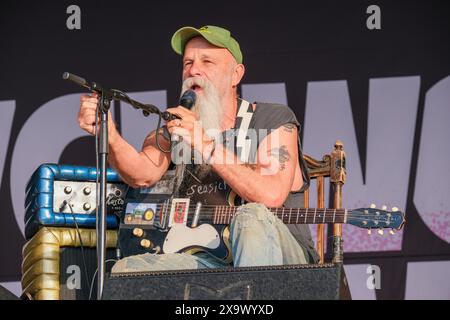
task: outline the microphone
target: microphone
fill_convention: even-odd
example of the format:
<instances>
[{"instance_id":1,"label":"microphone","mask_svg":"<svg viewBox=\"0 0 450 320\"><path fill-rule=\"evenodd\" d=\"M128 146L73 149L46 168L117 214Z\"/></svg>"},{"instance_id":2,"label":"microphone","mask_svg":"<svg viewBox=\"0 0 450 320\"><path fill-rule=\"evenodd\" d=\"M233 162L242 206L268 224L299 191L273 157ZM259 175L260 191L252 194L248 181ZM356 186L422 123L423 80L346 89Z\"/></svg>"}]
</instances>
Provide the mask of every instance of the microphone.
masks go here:
<instances>
[{"instance_id":1,"label":"microphone","mask_svg":"<svg viewBox=\"0 0 450 320\"><path fill-rule=\"evenodd\" d=\"M182 106L185 108L191 110L194 105L196 101L196 94L194 90L186 90L181 97L179 102L181 106Z\"/></svg>"},{"instance_id":2,"label":"microphone","mask_svg":"<svg viewBox=\"0 0 450 320\"><path fill-rule=\"evenodd\" d=\"M84 87L90 89L90 88L86 80L85 79L74 74L72 74L68 72L64 72L63 75L63 79L72 81L79 85Z\"/></svg>"},{"instance_id":3,"label":"microphone","mask_svg":"<svg viewBox=\"0 0 450 320\"><path fill-rule=\"evenodd\" d=\"M195 105L196 99L196 95L195 91L192 90L188 90L184 92L179 101L179 105L180 105L189 110ZM180 139L179 135L173 134L171 138L172 142L178 142Z\"/></svg>"}]
</instances>

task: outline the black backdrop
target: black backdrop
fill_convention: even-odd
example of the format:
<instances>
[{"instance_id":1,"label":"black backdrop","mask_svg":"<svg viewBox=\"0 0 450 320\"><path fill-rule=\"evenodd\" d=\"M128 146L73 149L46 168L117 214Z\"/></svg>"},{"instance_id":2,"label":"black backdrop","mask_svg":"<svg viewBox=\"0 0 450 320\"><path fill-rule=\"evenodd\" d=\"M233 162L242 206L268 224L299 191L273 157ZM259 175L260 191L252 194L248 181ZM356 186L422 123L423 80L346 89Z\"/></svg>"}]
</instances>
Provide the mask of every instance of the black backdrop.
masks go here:
<instances>
[{"instance_id":1,"label":"black backdrop","mask_svg":"<svg viewBox=\"0 0 450 320\"><path fill-rule=\"evenodd\" d=\"M247 71L243 83L261 83L284 82L289 103L302 123L304 119L307 82L312 81L347 79L361 163L365 169L369 78L420 75L421 86L407 205L409 221L404 233L402 252L352 253L346 254L345 261L349 264L369 263L378 264L385 272L382 278L382 290L376 290L377 298L403 299L405 292L406 264L410 261L435 260L450 260L450 245L432 234L420 219L412 201L425 92L434 84L450 74L450 30L449 7L445 1L307 1L296 3L276 1L266 2L228 1L218 2L130 1L1 1L0 9L0 100L16 100L16 109L7 150L0 192L1 207L0 222L0 281L18 281L20 277L21 248L25 241L14 217L9 184L12 153L16 139L24 123L37 107L58 96L81 91L75 86L63 82L60 75L66 70L127 91L167 90L168 105L175 105L179 93L181 60L170 48L170 38L176 29L185 25L199 26L210 24L228 27L240 42ZM60 159L61 163L93 164L93 143L91 138L81 138L67 145ZM379 5L382 11L382 30L368 30L366 26L366 8L373 3ZM81 9L81 30L67 30L66 25L66 7L76 3ZM33 157L32 149L22 157ZM60 119L57 121L76 121L73 119Z\"/></svg>"}]
</instances>

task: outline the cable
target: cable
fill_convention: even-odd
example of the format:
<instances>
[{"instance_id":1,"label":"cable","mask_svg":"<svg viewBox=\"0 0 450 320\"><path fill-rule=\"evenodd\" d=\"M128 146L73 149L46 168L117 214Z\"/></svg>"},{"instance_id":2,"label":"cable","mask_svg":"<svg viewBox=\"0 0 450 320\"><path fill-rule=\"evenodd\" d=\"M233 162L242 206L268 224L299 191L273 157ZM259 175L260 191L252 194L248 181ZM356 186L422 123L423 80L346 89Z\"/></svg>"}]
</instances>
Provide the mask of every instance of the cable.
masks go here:
<instances>
[{"instance_id":1,"label":"cable","mask_svg":"<svg viewBox=\"0 0 450 320\"><path fill-rule=\"evenodd\" d=\"M153 111L158 115L158 123L157 125L155 137L157 146L162 153L169 153L171 152L173 148L172 142L169 138L169 141L170 145L168 150L163 148L159 143L159 139L161 124L162 115L161 111L157 108L150 105L145 105L154 110ZM131 105L136 109L141 109L141 108L135 105L133 100L124 92L120 90L116 89L110 89L110 91L120 94L123 99L124 99ZM143 112L144 116L148 116L149 112L145 110L143 110Z\"/></svg>"},{"instance_id":2,"label":"cable","mask_svg":"<svg viewBox=\"0 0 450 320\"><path fill-rule=\"evenodd\" d=\"M63 202L63 206L68 205L69 208L72 214L72 217L75 224L78 236L80 241L80 245L82 254L82 258L87 284L89 287L89 279L88 281L89 276L87 268L86 259L84 251L84 246L82 240L81 235L78 224L74 215L74 213L71 205L65 200Z\"/></svg>"},{"instance_id":3,"label":"cable","mask_svg":"<svg viewBox=\"0 0 450 320\"><path fill-rule=\"evenodd\" d=\"M98 270L98 269L97 267L96 271L95 271L91 281L89 295L88 300L91 300L93 286L96 274L97 274ZM104 262L106 263L114 261L114 262L119 260L113 259L108 259Z\"/></svg>"},{"instance_id":4,"label":"cable","mask_svg":"<svg viewBox=\"0 0 450 320\"><path fill-rule=\"evenodd\" d=\"M161 151L165 153L169 153L172 152L173 147L172 142L169 138L169 148L168 150L163 148L160 144L159 141L160 130L161 120L161 116L159 116L156 132L155 137L156 142L157 146L160 150Z\"/></svg>"},{"instance_id":5,"label":"cable","mask_svg":"<svg viewBox=\"0 0 450 320\"><path fill-rule=\"evenodd\" d=\"M136 109L141 109L141 108L135 105L133 100L124 92L118 89L110 89L111 92L117 93L124 99L125 99L127 103L128 103ZM154 111L156 111L157 114L161 116L161 111L160 113L159 109L155 108ZM144 110L143 111L144 115L147 116L148 116L148 111ZM146 105L149 106L151 105Z\"/></svg>"}]
</instances>

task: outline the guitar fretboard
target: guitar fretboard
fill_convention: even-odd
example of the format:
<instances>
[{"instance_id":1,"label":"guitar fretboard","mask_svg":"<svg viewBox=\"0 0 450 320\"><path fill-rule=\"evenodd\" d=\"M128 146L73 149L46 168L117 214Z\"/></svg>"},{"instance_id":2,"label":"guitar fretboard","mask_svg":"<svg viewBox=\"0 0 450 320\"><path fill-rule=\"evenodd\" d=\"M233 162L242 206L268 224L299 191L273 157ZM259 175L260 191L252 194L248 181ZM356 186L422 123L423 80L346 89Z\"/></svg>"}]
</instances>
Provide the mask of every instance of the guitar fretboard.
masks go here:
<instances>
[{"instance_id":1,"label":"guitar fretboard","mask_svg":"<svg viewBox=\"0 0 450 320\"><path fill-rule=\"evenodd\" d=\"M304 224L339 223L346 223L346 209L328 209L306 208L286 208L282 207L280 208L269 208L269 210L286 224ZM233 217L239 207L227 206L216 206L213 214L211 224L230 224Z\"/></svg>"}]
</instances>

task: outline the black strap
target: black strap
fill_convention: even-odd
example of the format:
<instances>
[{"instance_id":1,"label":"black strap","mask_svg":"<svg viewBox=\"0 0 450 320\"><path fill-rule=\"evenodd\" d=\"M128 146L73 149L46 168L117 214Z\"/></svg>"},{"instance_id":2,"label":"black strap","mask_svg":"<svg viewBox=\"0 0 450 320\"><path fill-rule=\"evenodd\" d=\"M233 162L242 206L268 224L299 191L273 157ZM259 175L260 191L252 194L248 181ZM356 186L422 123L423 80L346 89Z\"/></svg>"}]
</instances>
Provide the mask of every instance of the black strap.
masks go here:
<instances>
[{"instance_id":1,"label":"black strap","mask_svg":"<svg viewBox=\"0 0 450 320\"><path fill-rule=\"evenodd\" d=\"M300 128L299 126L298 135L298 148L299 160L300 168L302 173L303 181L303 185L299 191L293 192L295 193L299 192L297 193L303 192L309 188L310 184L310 177L309 170L304 159L303 154L300 136Z\"/></svg>"}]
</instances>

